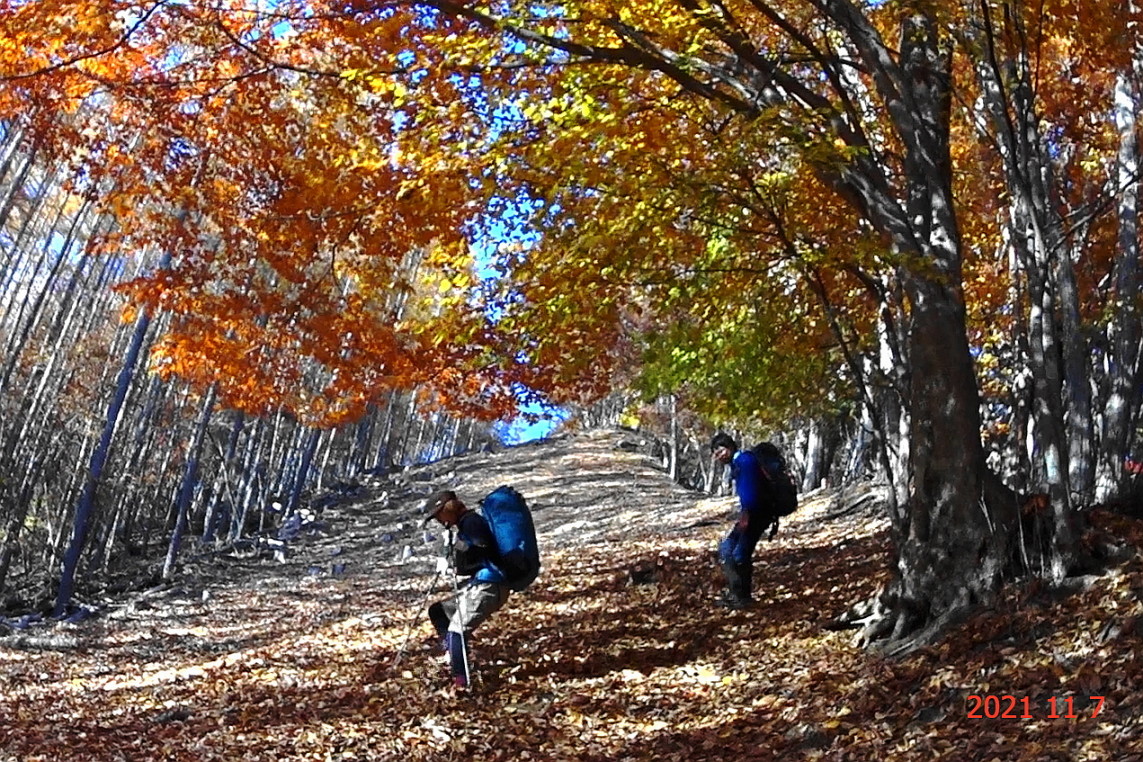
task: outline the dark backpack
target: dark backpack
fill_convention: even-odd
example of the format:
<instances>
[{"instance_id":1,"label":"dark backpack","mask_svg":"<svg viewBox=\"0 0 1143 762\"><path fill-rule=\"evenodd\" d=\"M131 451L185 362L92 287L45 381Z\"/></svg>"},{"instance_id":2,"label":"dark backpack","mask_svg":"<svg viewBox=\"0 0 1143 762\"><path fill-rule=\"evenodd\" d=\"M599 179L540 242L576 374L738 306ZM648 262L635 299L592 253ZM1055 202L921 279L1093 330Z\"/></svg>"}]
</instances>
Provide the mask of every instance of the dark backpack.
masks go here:
<instances>
[{"instance_id":1,"label":"dark backpack","mask_svg":"<svg viewBox=\"0 0 1143 762\"><path fill-rule=\"evenodd\" d=\"M783 517L792 513L798 508L797 488L788 472L785 460L776 446L769 442L762 442L750 450L757 461L768 496L770 505L776 516Z\"/></svg>"},{"instance_id":2,"label":"dark backpack","mask_svg":"<svg viewBox=\"0 0 1143 762\"><path fill-rule=\"evenodd\" d=\"M496 567L505 577L504 584L516 591L522 591L537 578L540 567L538 545L532 515L523 496L510 486L500 486L480 501L482 513L496 541L501 558Z\"/></svg>"}]
</instances>

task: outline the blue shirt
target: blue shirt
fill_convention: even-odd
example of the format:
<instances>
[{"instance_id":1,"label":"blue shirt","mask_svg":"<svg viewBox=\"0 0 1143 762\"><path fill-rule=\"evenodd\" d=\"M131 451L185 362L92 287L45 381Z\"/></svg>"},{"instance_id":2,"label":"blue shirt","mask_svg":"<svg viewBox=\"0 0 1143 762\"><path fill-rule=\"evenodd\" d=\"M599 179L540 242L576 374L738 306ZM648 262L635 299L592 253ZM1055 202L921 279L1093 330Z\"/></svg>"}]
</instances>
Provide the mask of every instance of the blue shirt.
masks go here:
<instances>
[{"instance_id":1,"label":"blue shirt","mask_svg":"<svg viewBox=\"0 0 1143 762\"><path fill-rule=\"evenodd\" d=\"M754 453L743 449L735 455L731 464L731 476L735 484L735 490L740 502L741 510L745 512L754 512L764 508L767 501L766 486L763 482L760 465Z\"/></svg>"}]
</instances>

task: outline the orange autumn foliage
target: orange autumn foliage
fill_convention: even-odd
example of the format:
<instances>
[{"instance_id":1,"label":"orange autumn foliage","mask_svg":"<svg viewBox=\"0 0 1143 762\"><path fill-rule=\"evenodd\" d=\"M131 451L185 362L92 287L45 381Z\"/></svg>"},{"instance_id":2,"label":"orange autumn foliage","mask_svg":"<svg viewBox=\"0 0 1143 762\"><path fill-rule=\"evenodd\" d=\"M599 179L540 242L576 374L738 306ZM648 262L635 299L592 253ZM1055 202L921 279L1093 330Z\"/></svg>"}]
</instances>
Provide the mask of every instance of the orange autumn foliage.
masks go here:
<instances>
[{"instance_id":1,"label":"orange autumn foliage","mask_svg":"<svg viewBox=\"0 0 1143 762\"><path fill-rule=\"evenodd\" d=\"M717 24L732 20L756 51L772 48L814 42L814 3L573 2L546 14L489 16L471 4L446 2L398 4L309 2L189 4L37 1L0 6L0 117L18 123L67 161L77 188L94 189L116 225L101 247L109 255L171 262L124 285L135 306L172 315L170 329L154 348L153 368L204 385L217 382L224 403L255 412L282 404L307 420L328 424L351 420L384 390L420 387L440 405L494 418L513 410L521 383L565 401L597 397L644 361L640 337L652 332L696 338L718 319L749 327L759 302L797 320L801 335L766 348L765 359L709 335L713 354L745 375L763 362L806 372L787 381L792 396L817 383L816 396L829 399L840 364L822 298L847 322L840 329L867 342L885 297L872 292L868 275L884 276L899 264L844 200L821 181L821 168L840 167L867 148L839 136L824 109L799 111L744 103L731 81L701 67L727 52ZM1104 103L1114 72L1128 66L1127 47L1116 42L1125 18L1119 4L1056 2L1037 10L1042 107L1076 157L1067 165L1075 208L1091 200L1115 137L1106 123L1088 118ZM970 55L962 51L953 68L964 105L952 129L966 256L965 292L975 344L987 345L1006 329L1007 278L998 231L1005 211L996 156L970 123L973 83ZM1091 228L1090 260L1081 267L1089 315L1099 308L1097 284L1115 242L1112 226L1103 218ZM891 178L900 168L900 147L870 112L869 127ZM870 26L889 37L902 11L891 4L867 11ZM516 251L496 250L482 236L499 225L520 229ZM976 4L952 4L938 18L954 35L976 11ZM485 295L481 270L493 265L516 277L512 287ZM632 41L644 38L647 49L681 56L678 70L641 60ZM672 383L696 377L688 358L655 370ZM828 93L811 82L805 97Z\"/></svg>"}]
</instances>

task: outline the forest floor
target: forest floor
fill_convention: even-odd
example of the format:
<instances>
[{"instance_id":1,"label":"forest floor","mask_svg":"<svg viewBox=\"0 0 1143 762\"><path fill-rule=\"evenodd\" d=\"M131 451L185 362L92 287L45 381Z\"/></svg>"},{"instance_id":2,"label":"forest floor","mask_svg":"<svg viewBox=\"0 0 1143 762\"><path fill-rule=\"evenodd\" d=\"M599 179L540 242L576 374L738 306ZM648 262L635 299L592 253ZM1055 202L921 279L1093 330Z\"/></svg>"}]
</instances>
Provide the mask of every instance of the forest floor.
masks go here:
<instances>
[{"instance_id":1,"label":"forest floor","mask_svg":"<svg viewBox=\"0 0 1143 762\"><path fill-rule=\"evenodd\" d=\"M732 613L713 605L721 584L713 548L731 522L733 499L705 497L674 486L649 457L621 446L639 437L629 432L605 431L568 435L506 450L445 460L373 482L323 513L324 530L304 533L280 557L215 553L188 560L180 584L104 603L100 615L86 622L31 628L0 637L0 761L141 760L725 760L1139 760L1143 742L1143 561L1141 555L1088 581L1085 591L1059 597L1031 585L1010 585L997 606L981 612L933 647L894 660L855 647L852 633L824 630L822 624L876 589L889 564L887 529L874 500L833 493L810 493L773 542L761 542L756 558L756 606ZM449 486L471 502L503 482L515 485L533 506L545 565L541 577L478 630L472 647L477 679L470 695L451 695L442 655L427 645L431 631L422 610L442 539L421 529L420 507L426 494ZM1095 524L1128 545L1143 546L1143 522L1098 512Z\"/></svg>"}]
</instances>

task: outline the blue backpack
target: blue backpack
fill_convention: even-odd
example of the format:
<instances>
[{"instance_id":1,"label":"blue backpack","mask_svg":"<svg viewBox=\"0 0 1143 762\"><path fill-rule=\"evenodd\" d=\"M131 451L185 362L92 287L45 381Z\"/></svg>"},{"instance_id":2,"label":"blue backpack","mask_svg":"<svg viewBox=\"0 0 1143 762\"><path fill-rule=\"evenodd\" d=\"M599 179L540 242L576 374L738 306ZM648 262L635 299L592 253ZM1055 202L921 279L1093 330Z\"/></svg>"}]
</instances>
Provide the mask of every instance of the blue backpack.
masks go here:
<instances>
[{"instance_id":1,"label":"blue backpack","mask_svg":"<svg viewBox=\"0 0 1143 762\"><path fill-rule=\"evenodd\" d=\"M523 496L510 486L500 486L480 501L482 513L496 541L502 561L494 566L503 576L503 583L515 591L523 591L537 578L540 568L538 545L532 515Z\"/></svg>"}]
</instances>

